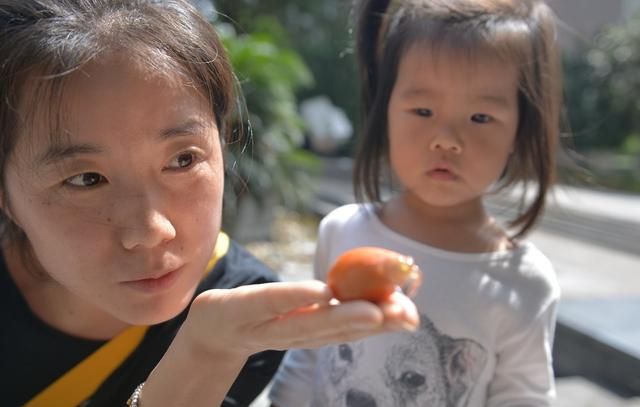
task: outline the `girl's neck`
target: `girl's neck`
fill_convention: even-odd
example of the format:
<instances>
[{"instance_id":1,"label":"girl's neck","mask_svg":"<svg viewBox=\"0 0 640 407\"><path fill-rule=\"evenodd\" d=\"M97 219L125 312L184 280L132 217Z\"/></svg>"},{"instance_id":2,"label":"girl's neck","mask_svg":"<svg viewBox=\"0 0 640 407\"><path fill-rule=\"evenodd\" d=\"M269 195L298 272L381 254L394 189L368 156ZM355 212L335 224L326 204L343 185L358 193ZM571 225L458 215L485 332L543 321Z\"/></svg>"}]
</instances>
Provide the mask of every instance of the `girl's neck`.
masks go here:
<instances>
[{"instance_id":1,"label":"girl's neck","mask_svg":"<svg viewBox=\"0 0 640 407\"><path fill-rule=\"evenodd\" d=\"M9 273L32 312L46 324L69 335L92 340L106 340L111 338L126 329L128 325L97 308L90 303L71 292L61 285L46 276L42 276L35 273L26 265L17 249L12 244L4 244L2 248L7 268Z\"/></svg>"},{"instance_id":2,"label":"girl's neck","mask_svg":"<svg viewBox=\"0 0 640 407\"><path fill-rule=\"evenodd\" d=\"M480 253L500 251L513 248L513 244L506 233L487 212L481 199L470 201L454 206L430 206L410 194L400 194L384 204L379 213L380 219L386 226L399 233L427 245L448 251L468 253Z\"/></svg>"}]
</instances>

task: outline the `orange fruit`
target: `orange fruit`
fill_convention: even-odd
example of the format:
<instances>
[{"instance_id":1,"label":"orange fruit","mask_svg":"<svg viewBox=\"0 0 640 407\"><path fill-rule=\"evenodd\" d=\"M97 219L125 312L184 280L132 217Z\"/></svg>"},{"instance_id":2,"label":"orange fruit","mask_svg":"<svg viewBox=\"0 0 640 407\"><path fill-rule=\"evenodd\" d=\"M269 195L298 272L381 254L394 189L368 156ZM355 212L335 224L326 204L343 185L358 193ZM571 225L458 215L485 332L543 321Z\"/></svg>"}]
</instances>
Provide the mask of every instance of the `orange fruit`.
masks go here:
<instances>
[{"instance_id":1,"label":"orange fruit","mask_svg":"<svg viewBox=\"0 0 640 407\"><path fill-rule=\"evenodd\" d=\"M331 289L336 299L341 301L358 300L367 300L373 302L381 302L387 299L397 288L401 288L408 295L413 295L421 283L422 273L411 257L403 255L394 251L377 247L360 247L345 252L339 257L329 271L327 277L327 283Z\"/></svg>"}]
</instances>

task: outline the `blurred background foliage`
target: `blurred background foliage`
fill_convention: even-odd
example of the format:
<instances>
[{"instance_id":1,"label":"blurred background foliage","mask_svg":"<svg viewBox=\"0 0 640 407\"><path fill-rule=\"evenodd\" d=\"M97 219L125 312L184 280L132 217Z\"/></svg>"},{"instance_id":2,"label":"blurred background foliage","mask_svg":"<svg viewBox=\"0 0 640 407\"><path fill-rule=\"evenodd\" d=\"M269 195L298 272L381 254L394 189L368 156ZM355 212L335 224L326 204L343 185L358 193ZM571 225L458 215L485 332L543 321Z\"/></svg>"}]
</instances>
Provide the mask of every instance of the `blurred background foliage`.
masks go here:
<instances>
[{"instance_id":1,"label":"blurred background foliage","mask_svg":"<svg viewBox=\"0 0 640 407\"><path fill-rule=\"evenodd\" d=\"M303 140L304 128L297 110L297 91L312 84L313 78L308 68L298 54L278 42L270 32L257 32L238 35L230 24L220 23L218 27L236 73L244 98L239 109L243 138L227 146L226 162L228 174L226 178L224 228L232 233L244 203L250 200L260 208L272 202L293 209L305 206L310 198L309 176L317 165L314 155L300 148Z\"/></svg>"},{"instance_id":2,"label":"blurred background foliage","mask_svg":"<svg viewBox=\"0 0 640 407\"><path fill-rule=\"evenodd\" d=\"M281 45L295 50L307 64L314 78L314 84L299 90L298 95L300 99L319 94L325 95L346 111L349 117L353 118L357 117L357 88L355 72L355 62L352 55L350 23L352 0L324 0L320 1L300 0L215 0L215 4L219 12L229 21L233 21L240 31L249 33L260 32L269 32ZM349 152L349 146L343 152Z\"/></svg>"},{"instance_id":3,"label":"blurred background foliage","mask_svg":"<svg viewBox=\"0 0 640 407\"><path fill-rule=\"evenodd\" d=\"M339 107L345 111L357 130L358 92L350 32L351 0L193 0L200 3L214 4L218 14L212 14L212 19L223 36L246 98L247 114L252 128L244 131L253 137L250 142L230 146L228 163L235 175L228 177L229 187L225 199L226 219L232 224L242 201L249 197L261 205L267 199L286 207L303 208L312 198L310 191L310 174L319 169L317 155L305 147L305 129L298 107L300 101L315 95L326 95ZM568 121L568 136L573 154L585 168L589 179L563 178L586 186L610 188L623 191L640 192L640 36L640 16L636 15L621 25L608 28L580 49L564 54L566 108ZM337 150L336 155L352 155L353 140Z\"/></svg>"},{"instance_id":4,"label":"blurred background foliage","mask_svg":"<svg viewBox=\"0 0 640 407\"><path fill-rule=\"evenodd\" d=\"M239 101L237 138L227 146L225 159L227 171L224 202L223 228L233 235L247 205L258 210L275 205L297 210L306 206L311 198L311 192L309 178L318 167L317 157L302 147L304 140L304 125L298 111L298 93L314 84L313 75L304 60L287 41L288 35L277 20L265 18L260 25L253 25L251 31L245 31L232 19L214 13L199 1L197 5L209 16L222 38L235 71L243 98ZM216 2L215 7L224 14L220 4Z\"/></svg>"},{"instance_id":5,"label":"blurred background foliage","mask_svg":"<svg viewBox=\"0 0 640 407\"><path fill-rule=\"evenodd\" d=\"M583 155L595 184L621 190L640 192L640 14L636 14L628 19L625 23L604 29L592 42L583 45L581 49L565 54L565 76L566 100L572 138L576 150Z\"/></svg>"},{"instance_id":6,"label":"blurred background foliage","mask_svg":"<svg viewBox=\"0 0 640 407\"><path fill-rule=\"evenodd\" d=\"M241 108L242 140L228 146L223 228L233 234L247 204L258 207L258 211L274 206L300 210L308 207L313 197L310 178L320 169L320 162L316 154L306 149L305 126L298 110L299 100L319 94L327 95L352 116L356 114L356 103L352 95L356 92L351 58L340 57L347 50L349 34L347 30L348 8L346 1L339 6L334 0L326 2L283 0L193 0L207 14L222 36L238 78L244 98Z\"/></svg>"}]
</instances>

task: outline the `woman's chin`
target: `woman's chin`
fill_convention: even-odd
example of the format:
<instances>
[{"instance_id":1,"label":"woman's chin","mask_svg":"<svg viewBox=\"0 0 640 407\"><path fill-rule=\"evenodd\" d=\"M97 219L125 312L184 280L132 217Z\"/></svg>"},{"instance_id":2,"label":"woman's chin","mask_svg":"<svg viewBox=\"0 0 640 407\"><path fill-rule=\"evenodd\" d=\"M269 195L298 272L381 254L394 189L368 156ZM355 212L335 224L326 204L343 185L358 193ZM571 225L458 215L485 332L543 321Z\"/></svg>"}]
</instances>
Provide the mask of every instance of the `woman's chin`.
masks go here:
<instances>
[{"instance_id":1,"label":"woman's chin","mask_svg":"<svg viewBox=\"0 0 640 407\"><path fill-rule=\"evenodd\" d=\"M130 325L153 325L168 321L176 317L187 308L192 297L190 294L187 301L179 301L179 302L172 298L169 303L162 303L162 301L153 301L133 309L122 318L126 322Z\"/></svg>"}]
</instances>

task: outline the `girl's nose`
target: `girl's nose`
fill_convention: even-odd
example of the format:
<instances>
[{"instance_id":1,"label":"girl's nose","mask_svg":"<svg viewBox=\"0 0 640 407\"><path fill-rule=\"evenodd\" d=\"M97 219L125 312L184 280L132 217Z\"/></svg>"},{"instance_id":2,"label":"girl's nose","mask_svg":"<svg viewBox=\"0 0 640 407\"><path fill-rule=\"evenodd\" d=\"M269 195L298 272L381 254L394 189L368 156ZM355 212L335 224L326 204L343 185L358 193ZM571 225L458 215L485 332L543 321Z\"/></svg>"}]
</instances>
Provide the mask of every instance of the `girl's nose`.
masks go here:
<instances>
[{"instance_id":1,"label":"girl's nose","mask_svg":"<svg viewBox=\"0 0 640 407\"><path fill-rule=\"evenodd\" d=\"M127 250L133 250L137 248L152 248L175 238L176 234L176 230L173 224L167 216L153 207L147 199L137 199L133 198L133 201L143 201L141 202L136 202L137 209L129 212L130 219L125 219L121 228L121 242L123 247ZM130 200L129 204L134 204Z\"/></svg>"},{"instance_id":2,"label":"girl's nose","mask_svg":"<svg viewBox=\"0 0 640 407\"><path fill-rule=\"evenodd\" d=\"M431 150L436 151L440 150L453 153L458 154L462 152L462 144L457 135L454 129L440 129L437 133L433 138L430 145Z\"/></svg>"}]
</instances>

